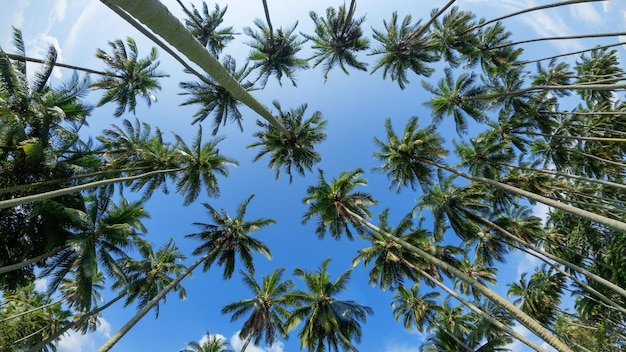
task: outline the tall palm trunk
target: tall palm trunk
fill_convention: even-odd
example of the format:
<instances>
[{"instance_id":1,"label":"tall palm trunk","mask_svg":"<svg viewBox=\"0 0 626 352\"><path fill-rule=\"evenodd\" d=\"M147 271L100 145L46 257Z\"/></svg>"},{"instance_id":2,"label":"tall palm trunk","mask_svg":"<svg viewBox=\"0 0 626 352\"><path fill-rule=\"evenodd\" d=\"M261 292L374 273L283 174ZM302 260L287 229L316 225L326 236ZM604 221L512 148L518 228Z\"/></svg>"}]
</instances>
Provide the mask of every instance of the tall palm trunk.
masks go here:
<instances>
[{"instance_id":1,"label":"tall palm trunk","mask_svg":"<svg viewBox=\"0 0 626 352\"><path fill-rule=\"evenodd\" d=\"M500 21L504 19L516 16L522 14L535 11L556 7L581 3L593 2L604 1L608 0L567 0L538 6L532 7L522 10L505 15L489 20L472 27L467 30L464 34L472 30L481 28L489 24Z\"/></svg>"},{"instance_id":2,"label":"tall palm trunk","mask_svg":"<svg viewBox=\"0 0 626 352\"><path fill-rule=\"evenodd\" d=\"M599 90L607 90L626 89L626 84L596 84L591 83L587 84L556 85L535 86L510 92L495 93L478 96L464 97L462 95L461 99L465 101L477 101L508 97L523 95L523 94L543 91L558 90L586 90L590 89Z\"/></svg>"},{"instance_id":3,"label":"tall palm trunk","mask_svg":"<svg viewBox=\"0 0 626 352\"><path fill-rule=\"evenodd\" d=\"M272 42L274 41L274 37L273 28L271 21L270 15L269 13L269 9L267 4L267 0L262 0L264 10L265 18L266 16L266 21L268 25L270 40Z\"/></svg>"},{"instance_id":4,"label":"tall palm trunk","mask_svg":"<svg viewBox=\"0 0 626 352\"><path fill-rule=\"evenodd\" d=\"M55 190L32 195L21 197L0 201L0 209L2 209L33 202L37 202L60 196L74 193L89 189L116 183L127 182L143 178L162 174L173 173L185 170L185 168L172 168L174 169L157 170L133 176L120 177L90 182L85 184Z\"/></svg>"},{"instance_id":5,"label":"tall palm trunk","mask_svg":"<svg viewBox=\"0 0 626 352\"><path fill-rule=\"evenodd\" d=\"M128 293L126 291L121 293L116 297L100 307L90 311L91 312L86 313L77 320L69 324L68 324L34 346L29 349L28 352L36 352L41 350L47 345L55 341L69 330L78 326L88 319L90 317L102 311L121 299Z\"/></svg>"},{"instance_id":6,"label":"tall palm trunk","mask_svg":"<svg viewBox=\"0 0 626 352\"><path fill-rule=\"evenodd\" d=\"M0 323L14 319L18 318L36 311L47 308L48 307L56 305L61 303L63 301L57 301L50 303L30 309L26 311L17 314L1 319L0 318Z\"/></svg>"},{"instance_id":7,"label":"tall palm trunk","mask_svg":"<svg viewBox=\"0 0 626 352\"><path fill-rule=\"evenodd\" d=\"M608 37L617 37L626 35L626 32L614 32L610 33L600 33L577 35L565 36L545 37L532 39L509 43L489 48L491 50L495 50L512 46L529 43L552 40L558 40L581 39L591 38Z\"/></svg>"},{"instance_id":8,"label":"tall palm trunk","mask_svg":"<svg viewBox=\"0 0 626 352\"><path fill-rule=\"evenodd\" d=\"M487 287L475 279L448 263L403 240L396 237L382 230L351 210L347 208L344 210L353 218L365 226L386 238L398 244L406 250L439 267L471 285L474 289L482 294L488 299L509 313L524 326L543 340L560 352L573 352L569 347L557 338L537 321L525 313L491 289Z\"/></svg>"},{"instance_id":9,"label":"tall palm trunk","mask_svg":"<svg viewBox=\"0 0 626 352\"><path fill-rule=\"evenodd\" d=\"M101 0L103 3L118 6L145 25L188 58L200 67L214 79L219 85L223 87L237 99L254 111L286 135L290 135L289 131L275 118L269 110L254 98L250 94L202 44L198 42L176 17L171 14L167 8L157 0L136 1L132 0Z\"/></svg>"},{"instance_id":10,"label":"tall palm trunk","mask_svg":"<svg viewBox=\"0 0 626 352\"><path fill-rule=\"evenodd\" d=\"M452 5L454 4L456 0L449 0L448 3L429 19L429 21L423 25L420 29L410 36L414 39L419 39L423 34L427 32L429 28L437 19L440 16Z\"/></svg>"},{"instance_id":11,"label":"tall palm trunk","mask_svg":"<svg viewBox=\"0 0 626 352\"><path fill-rule=\"evenodd\" d=\"M2 274L23 268L24 267L31 265L44 260L53 256L68 246L64 245L55 248L47 252L33 258L17 263L1 267L0 268L0 274Z\"/></svg>"},{"instance_id":12,"label":"tall palm trunk","mask_svg":"<svg viewBox=\"0 0 626 352\"><path fill-rule=\"evenodd\" d=\"M124 77L105 72L77 66L55 62L51 64L55 65L53 66L76 70L88 73L96 74L104 76L114 77L123 79ZM43 60L24 56L15 54L6 53L2 52L1 54L5 55L9 58L14 60L31 62L43 64L50 64L50 61Z\"/></svg>"},{"instance_id":13,"label":"tall palm trunk","mask_svg":"<svg viewBox=\"0 0 626 352\"><path fill-rule=\"evenodd\" d=\"M619 231L626 231L626 223L571 206L549 198L494 180L488 179L483 177L475 176L462 172L443 164L433 161L425 159L419 159L420 161L455 174L469 180L484 183L509 193L524 197L530 200L535 201L580 217L596 223L602 224Z\"/></svg>"},{"instance_id":14,"label":"tall palm trunk","mask_svg":"<svg viewBox=\"0 0 626 352\"><path fill-rule=\"evenodd\" d=\"M129 331L146 315L149 311L173 289L186 277L191 274L193 270L208 259L210 255L206 254L198 259L180 275L165 287L133 316L126 324L107 341L96 351L99 352L104 352L108 351Z\"/></svg>"},{"instance_id":15,"label":"tall palm trunk","mask_svg":"<svg viewBox=\"0 0 626 352\"><path fill-rule=\"evenodd\" d=\"M403 258L403 262L420 273L420 274L439 287L451 296L456 299L471 310L501 330L538 352L546 352L545 348L542 348L514 330L496 319L472 303L464 299L464 298L428 273L409 262Z\"/></svg>"},{"instance_id":16,"label":"tall palm trunk","mask_svg":"<svg viewBox=\"0 0 626 352\"><path fill-rule=\"evenodd\" d=\"M556 55L542 58L533 60L521 61L512 63L512 66L523 66L527 64L534 63L542 61L549 60L572 55L580 54L594 50L601 50L612 47L624 45L624 42L620 42L616 43L602 46L596 46L592 48L571 52L563 54ZM605 1L601 0L599 1Z\"/></svg>"}]
</instances>

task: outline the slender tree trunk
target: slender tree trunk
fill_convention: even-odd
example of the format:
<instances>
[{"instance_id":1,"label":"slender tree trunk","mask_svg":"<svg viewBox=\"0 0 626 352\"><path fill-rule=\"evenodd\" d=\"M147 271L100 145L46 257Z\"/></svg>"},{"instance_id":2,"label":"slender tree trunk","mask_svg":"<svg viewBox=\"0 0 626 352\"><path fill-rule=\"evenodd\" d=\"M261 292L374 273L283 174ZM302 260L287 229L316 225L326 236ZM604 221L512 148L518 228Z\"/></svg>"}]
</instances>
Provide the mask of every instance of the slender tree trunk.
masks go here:
<instances>
[{"instance_id":1,"label":"slender tree trunk","mask_svg":"<svg viewBox=\"0 0 626 352\"><path fill-rule=\"evenodd\" d=\"M534 350L538 352L547 352L545 350L522 335L516 332L510 327L504 324L488 314L471 302L467 301L463 297L423 270L414 266L413 264L403 259L405 263L425 277L464 305L495 326L512 337L518 340Z\"/></svg>"},{"instance_id":2,"label":"slender tree trunk","mask_svg":"<svg viewBox=\"0 0 626 352\"><path fill-rule=\"evenodd\" d=\"M624 89L626 88L626 84L596 84L590 83L588 84L556 85L535 86L510 92L497 93L471 97L461 97L462 100L467 101L476 101L493 99L507 97L522 95L522 94L554 90L584 90L588 89L601 90L609 90Z\"/></svg>"},{"instance_id":3,"label":"slender tree trunk","mask_svg":"<svg viewBox=\"0 0 626 352\"><path fill-rule=\"evenodd\" d=\"M626 169L626 164L614 161L596 156L591 154L585 153L581 151L576 150L572 150L573 153L584 156L590 158L606 163L621 167Z\"/></svg>"},{"instance_id":4,"label":"slender tree trunk","mask_svg":"<svg viewBox=\"0 0 626 352\"><path fill-rule=\"evenodd\" d=\"M113 304L125 296L128 292L122 292L116 297L102 306L95 309L83 315L77 320L71 323L66 325L44 340L29 349L28 352L35 352L39 351L49 344L55 341L69 330L78 326L92 316L99 313Z\"/></svg>"},{"instance_id":5,"label":"slender tree trunk","mask_svg":"<svg viewBox=\"0 0 626 352\"><path fill-rule=\"evenodd\" d=\"M60 246L46 253L40 255L36 257L17 263L1 267L0 268L0 274L10 272L30 265L46 259L53 256L58 253L64 249L68 247L64 245L65 246Z\"/></svg>"},{"instance_id":6,"label":"slender tree trunk","mask_svg":"<svg viewBox=\"0 0 626 352\"><path fill-rule=\"evenodd\" d=\"M60 189L22 197L21 197L0 201L0 209L7 208L23 204L42 201L48 199L78 192L88 189L99 187L111 184L132 181L146 177L169 173L173 173L184 170L186 168L177 168L173 169L157 170L133 176L121 177L90 182L85 184Z\"/></svg>"},{"instance_id":7,"label":"slender tree trunk","mask_svg":"<svg viewBox=\"0 0 626 352\"><path fill-rule=\"evenodd\" d=\"M470 28L464 34L472 30L481 28L489 24L522 14L539 10L551 8L565 5L569 5L581 3L604 1L608 0L570 0L568 1L561 1L544 5L529 8L515 12L486 21Z\"/></svg>"},{"instance_id":8,"label":"slender tree trunk","mask_svg":"<svg viewBox=\"0 0 626 352\"><path fill-rule=\"evenodd\" d=\"M598 46L591 48L583 50L556 55L533 60L522 61L516 62L511 65L515 66L523 66L528 64L557 58L562 57L573 55L580 54L594 50L600 50L608 48L617 46L624 45L624 42L620 42L616 43L602 46ZM605 1L601 0L599 1Z\"/></svg>"},{"instance_id":9,"label":"slender tree trunk","mask_svg":"<svg viewBox=\"0 0 626 352\"><path fill-rule=\"evenodd\" d=\"M444 13L450 6L454 4L456 0L449 0L448 3L429 19L429 21L423 25L420 29L411 36L412 38L417 39L423 35L436 20L436 19Z\"/></svg>"},{"instance_id":10,"label":"slender tree trunk","mask_svg":"<svg viewBox=\"0 0 626 352\"><path fill-rule=\"evenodd\" d=\"M31 313L51 306L56 305L61 303L61 301L57 301L55 302L49 303L17 314L1 319L0 318L0 323L6 322L7 321L18 318Z\"/></svg>"},{"instance_id":11,"label":"slender tree trunk","mask_svg":"<svg viewBox=\"0 0 626 352\"><path fill-rule=\"evenodd\" d=\"M494 291L455 267L415 246L384 231L364 219L359 215L348 209L346 209L350 216L377 233L399 245L410 252L447 271L458 278L466 282L487 298L500 307L511 314L514 318L544 341L560 352L573 352L569 347L557 338L538 322L511 303L502 297Z\"/></svg>"},{"instance_id":12,"label":"slender tree trunk","mask_svg":"<svg viewBox=\"0 0 626 352\"><path fill-rule=\"evenodd\" d=\"M253 97L248 92L205 47L201 45L176 17L171 14L167 8L157 0L145 0L141 1L129 0L100 0L104 3L118 6L145 25L179 51L186 57L200 67L214 79L219 85L223 87L237 99L264 118L283 133L289 136L289 131L274 117L270 111Z\"/></svg>"},{"instance_id":13,"label":"slender tree trunk","mask_svg":"<svg viewBox=\"0 0 626 352\"><path fill-rule=\"evenodd\" d=\"M123 79L124 77L109 73L100 71L94 70L87 68L76 66L55 62L54 61L53 66L77 70L88 73L96 74L104 76L120 78ZM2 53L9 58L14 60L25 61L43 64L48 64L48 61L19 55L7 53Z\"/></svg>"},{"instance_id":14,"label":"slender tree trunk","mask_svg":"<svg viewBox=\"0 0 626 352\"><path fill-rule=\"evenodd\" d=\"M425 159L419 159L423 162L465 178L469 180L487 184L509 193L524 197L530 200L535 201L572 214L591 221L597 223L601 224L620 231L626 231L626 223L599 215L579 208L574 207L546 197L497 181L464 173L446 165Z\"/></svg>"},{"instance_id":15,"label":"slender tree trunk","mask_svg":"<svg viewBox=\"0 0 626 352\"><path fill-rule=\"evenodd\" d=\"M240 352L244 352L249 344L253 336L253 334L249 334L248 338L247 336L245 343L244 341L244 344L241 349Z\"/></svg>"},{"instance_id":16,"label":"slender tree trunk","mask_svg":"<svg viewBox=\"0 0 626 352\"><path fill-rule=\"evenodd\" d=\"M348 348L354 352L359 352L359 351L351 342L340 330L338 327L336 331L341 340L346 344Z\"/></svg>"},{"instance_id":17,"label":"slender tree trunk","mask_svg":"<svg viewBox=\"0 0 626 352\"><path fill-rule=\"evenodd\" d=\"M264 12L268 26L270 37L270 41L273 42L274 40L273 26L272 25L268 7L267 2L267 0L262 0L263 8L264 8Z\"/></svg>"},{"instance_id":18,"label":"slender tree trunk","mask_svg":"<svg viewBox=\"0 0 626 352\"><path fill-rule=\"evenodd\" d=\"M99 352L104 352L108 351L129 331L161 300L186 277L191 274L194 269L208 259L208 255L204 255L198 259L180 275L163 289L145 305L116 333L96 351Z\"/></svg>"},{"instance_id":19,"label":"slender tree trunk","mask_svg":"<svg viewBox=\"0 0 626 352\"><path fill-rule=\"evenodd\" d=\"M626 35L626 32L615 32L611 33L599 33L580 35L565 36L545 37L532 39L509 43L489 48L491 50L495 50L517 45L530 43L542 41L555 40L583 39L588 38L609 37L613 37L613 36L617 37Z\"/></svg>"},{"instance_id":20,"label":"slender tree trunk","mask_svg":"<svg viewBox=\"0 0 626 352\"><path fill-rule=\"evenodd\" d=\"M567 135L556 135L543 133L533 132L518 132L525 135L537 136L550 137L560 139L591 141L607 142L626 143L626 138L599 137L595 137Z\"/></svg>"}]
</instances>

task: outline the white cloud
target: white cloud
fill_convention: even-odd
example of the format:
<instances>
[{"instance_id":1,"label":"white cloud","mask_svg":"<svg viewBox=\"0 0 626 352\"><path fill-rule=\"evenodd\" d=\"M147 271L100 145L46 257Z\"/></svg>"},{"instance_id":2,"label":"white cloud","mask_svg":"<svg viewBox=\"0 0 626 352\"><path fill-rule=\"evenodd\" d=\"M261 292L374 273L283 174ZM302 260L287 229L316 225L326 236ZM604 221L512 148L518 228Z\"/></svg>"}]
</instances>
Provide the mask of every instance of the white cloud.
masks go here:
<instances>
[{"instance_id":1,"label":"white cloud","mask_svg":"<svg viewBox=\"0 0 626 352\"><path fill-rule=\"evenodd\" d=\"M35 290L42 293L46 291L47 289L47 280L44 278L39 278L41 279L36 279L34 282L35 286Z\"/></svg>"},{"instance_id":2,"label":"white cloud","mask_svg":"<svg viewBox=\"0 0 626 352\"><path fill-rule=\"evenodd\" d=\"M385 347L384 352L419 352L420 349L414 344L408 345L410 344L400 344L393 343L389 344Z\"/></svg>"},{"instance_id":3,"label":"white cloud","mask_svg":"<svg viewBox=\"0 0 626 352\"><path fill-rule=\"evenodd\" d=\"M253 345L252 342L246 347L246 352L284 352L284 344L280 341L278 341L270 347L261 347ZM240 350L243 346L244 342L239 336L239 331L236 331L230 339L230 343L232 347L236 350Z\"/></svg>"},{"instance_id":4,"label":"white cloud","mask_svg":"<svg viewBox=\"0 0 626 352\"><path fill-rule=\"evenodd\" d=\"M571 12L573 17L579 21L594 25L601 25L605 24L605 20L601 14L597 12L593 4L587 3L580 3L574 5L568 6Z\"/></svg>"},{"instance_id":5,"label":"white cloud","mask_svg":"<svg viewBox=\"0 0 626 352\"><path fill-rule=\"evenodd\" d=\"M56 37L51 36L46 33L39 33L34 37L25 41L25 49L28 57L33 57L45 60L47 56L48 50L50 45L54 46L57 52L57 62L63 62L62 53L59 41ZM59 79L63 76L62 75L60 68L56 67L53 70L53 76ZM29 75L37 71L39 64L37 64L37 67L32 66L36 69L29 69Z\"/></svg>"},{"instance_id":6,"label":"white cloud","mask_svg":"<svg viewBox=\"0 0 626 352\"><path fill-rule=\"evenodd\" d=\"M87 334L84 335L73 330L70 330L68 334L64 335L57 344L57 352L74 352L91 351L96 349L96 340L107 339L111 337L111 328L110 323L103 318L100 318L100 326L96 329L95 333Z\"/></svg>"},{"instance_id":7,"label":"white cloud","mask_svg":"<svg viewBox=\"0 0 626 352\"><path fill-rule=\"evenodd\" d=\"M539 266L541 262L538 258L526 253L520 254L517 254L518 260L517 273L517 277L520 277L522 273L527 273L532 274L535 268Z\"/></svg>"}]
</instances>

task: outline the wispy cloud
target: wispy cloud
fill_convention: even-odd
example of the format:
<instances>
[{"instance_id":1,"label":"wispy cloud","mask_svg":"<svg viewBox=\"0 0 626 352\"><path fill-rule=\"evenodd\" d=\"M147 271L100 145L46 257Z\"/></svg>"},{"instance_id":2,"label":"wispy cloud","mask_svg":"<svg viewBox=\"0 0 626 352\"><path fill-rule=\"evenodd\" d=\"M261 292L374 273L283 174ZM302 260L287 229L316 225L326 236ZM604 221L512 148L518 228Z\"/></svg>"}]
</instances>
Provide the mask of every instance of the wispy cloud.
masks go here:
<instances>
[{"instance_id":1,"label":"wispy cloud","mask_svg":"<svg viewBox=\"0 0 626 352\"><path fill-rule=\"evenodd\" d=\"M89 334L82 334L72 330L61 338L57 345L57 352L73 352L92 351L96 349L96 340L107 339L111 337L111 325L104 318L100 318L100 326L96 329L95 333Z\"/></svg>"},{"instance_id":2,"label":"wispy cloud","mask_svg":"<svg viewBox=\"0 0 626 352\"><path fill-rule=\"evenodd\" d=\"M601 26L605 24L605 20L601 14L597 11L593 4L589 3L581 3L568 6L572 15L576 20L589 24L596 26Z\"/></svg>"},{"instance_id":3,"label":"wispy cloud","mask_svg":"<svg viewBox=\"0 0 626 352\"><path fill-rule=\"evenodd\" d=\"M34 287L36 291L41 292L45 292L47 289L47 279L43 278L39 278L41 279L37 279L34 281L35 287Z\"/></svg>"}]
</instances>

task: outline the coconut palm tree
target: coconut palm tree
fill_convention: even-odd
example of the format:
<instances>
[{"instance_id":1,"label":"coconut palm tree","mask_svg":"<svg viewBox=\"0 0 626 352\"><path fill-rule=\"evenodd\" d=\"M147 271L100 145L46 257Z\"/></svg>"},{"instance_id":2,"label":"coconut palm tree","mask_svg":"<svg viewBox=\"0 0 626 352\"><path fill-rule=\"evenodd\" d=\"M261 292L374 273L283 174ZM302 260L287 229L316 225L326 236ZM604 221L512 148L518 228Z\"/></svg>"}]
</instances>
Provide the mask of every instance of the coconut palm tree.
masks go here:
<instances>
[{"instance_id":1,"label":"coconut palm tree","mask_svg":"<svg viewBox=\"0 0 626 352\"><path fill-rule=\"evenodd\" d=\"M162 89L157 79L169 76L158 70L159 63L157 50L153 47L146 58L139 59L137 46L133 38L127 37L126 44L120 39L108 43L113 52L110 54L101 49L96 50L96 56L108 66L107 75L92 83L93 88L106 90L104 95L97 104L98 107L110 102L116 102L118 106L113 114L119 118L126 110L134 114L136 106L136 96L143 97L149 107L156 99L155 91Z\"/></svg>"},{"instance_id":2,"label":"coconut palm tree","mask_svg":"<svg viewBox=\"0 0 626 352\"><path fill-rule=\"evenodd\" d=\"M180 87L186 91L179 95L190 96L181 106L196 104L200 105L200 110L194 114L192 124L202 122L211 115L213 115L213 124L214 128L211 134L216 135L219 129L220 125L225 125L228 119L236 123L243 132L242 120L243 122L243 116L239 109L241 102L234 98L234 96L223 87L218 84L209 76L204 81L198 82L181 82ZM246 64L241 69L237 69L235 59L228 55L222 59L222 64L241 85L243 88L249 91L253 90L253 83L248 81L243 82L251 71Z\"/></svg>"},{"instance_id":3,"label":"coconut palm tree","mask_svg":"<svg viewBox=\"0 0 626 352\"><path fill-rule=\"evenodd\" d=\"M439 302L433 300L441 295L437 292L429 292L423 295L419 294L419 283L415 283L410 289L400 286L392 299L392 303L393 315L396 321L402 321L404 326L407 330L411 330L414 326L419 332L423 332L425 326L428 331L430 324L434 324L435 316L440 308Z\"/></svg>"},{"instance_id":4,"label":"coconut palm tree","mask_svg":"<svg viewBox=\"0 0 626 352\"><path fill-rule=\"evenodd\" d=\"M370 55L382 55L372 70L372 74L382 67L384 80L389 72L392 81L397 81L401 89L405 88L406 84L410 83L406 75L408 70L412 71L416 74L428 77L434 72L433 68L427 66L428 63L437 61L438 57L434 50L430 39L426 37L420 37L416 34L423 28L419 26L419 20L416 24L411 24L412 18L410 15L405 16L401 24L398 27L398 19L397 12L393 12L390 22L383 21L386 32L373 29L373 38L383 45L371 51Z\"/></svg>"},{"instance_id":5,"label":"coconut palm tree","mask_svg":"<svg viewBox=\"0 0 626 352\"><path fill-rule=\"evenodd\" d=\"M286 338L289 328L284 322L290 314L287 309L290 304L290 291L295 284L290 280L282 280L284 268L275 269L270 275L263 276L261 285L256 281L252 273L241 271L244 283L253 293L255 297L231 303L222 308L222 314L233 313L231 321L236 320L249 312L250 314L239 333L240 338L245 339L241 352L243 352L251 341L257 346L263 337L266 345L271 346L277 341L279 337Z\"/></svg>"},{"instance_id":6,"label":"coconut palm tree","mask_svg":"<svg viewBox=\"0 0 626 352\"><path fill-rule=\"evenodd\" d=\"M292 169L304 176L306 171L310 171L313 165L321 160L321 156L314 149L315 145L320 143L326 138L325 129L326 122L319 111L314 112L310 118L304 118L307 107L306 103L295 109L283 111L278 101L274 101L274 105L279 114L278 118L287 131L283 132L271 124L257 120L257 125L262 129L252 135L259 140L247 146L247 148L261 147L261 149L252 160L257 161L266 154L270 155L269 167L275 170L276 179L279 179L281 168L287 173L292 181Z\"/></svg>"},{"instance_id":7,"label":"coconut palm tree","mask_svg":"<svg viewBox=\"0 0 626 352\"><path fill-rule=\"evenodd\" d=\"M509 284L508 293L509 297L516 297L514 303L520 306L522 310L535 317L539 321L544 324L550 325L556 320L556 309L560 303L561 297L565 288L565 277L561 274L543 266L542 270L538 268L527 281L527 273L523 273L519 281Z\"/></svg>"},{"instance_id":8,"label":"coconut palm tree","mask_svg":"<svg viewBox=\"0 0 626 352\"><path fill-rule=\"evenodd\" d=\"M367 315L374 313L370 307L363 306L352 300L340 300L335 297L345 290L350 277L351 269L343 273L332 282L327 269L331 259L325 259L316 272L307 271L300 268L294 269L294 275L304 280L307 291L298 290L289 295L296 306L287 320L288 325L295 324L299 321L303 321L304 325L298 334L301 342L301 348L305 348L309 351L323 352L325 350L338 352L340 347L344 350L358 351L351 341L359 342L361 338L361 322L365 322Z\"/></svg>"},{"instance_id":9,"label":"coconut palm tree","mask_svg":"<svg viewBox=\"0 0 626 352\"><path fill-rule=\"evenodd\" d=\"M201 44L209 49L213 55L218 56L230 41L234 39L235 33L232 26L221 29L218 28L222 22L228 6L225 6L224 9L220 9L219 5L215 3L215 10L209 11L207 4L203 1L202 13L191 3L191 11L185 7L181 0L177 1L187 16L185 20L185 25L193 35Z\"/></svg>"},{"instance_id":10,"label":"coconut palm tree","mask_svg":"<svg viewBox=\"0 0 626 352\"><path fill-rule=\"evenodd\" d=\"M215 261L220 266L224 266L223 278L228 280L234 271L237 253L239 255L244 265L249 272L254 273L252 252L258 252L270 259L271 255L270 249L260 241L248 234L275 223L275 220L268 218L261 218L245 222L244 217L248 206L254 195L254 193L237 206L236 216L232 219L225 210L218 211L206 202L204 205L213 223L193 223L200 228L201 232L185 236L202 241L202 244L193 251L193 255L206 254L203 270L208 270Z\"/></svg>"},{"instance_id":11,"label":"coconut palm tree","mask_svg":"<svg viewBox=\"0 0 626 352\"><path fill-rule=\"evenodd\" d=\"M187 342L187 347L179 352L232 352L234 351L228 348L228 343L223 337L207 332L204 339L199 342L193 341Z\"/></svg>"},{"instance_id":12,"label":"coconut palm tree","mask_svg":"<svg viewBox=\"0 0 626 352\"><path fill-rule=\"evenodd\" d=\"M338 10L332 7L327 8L325 18L312 11L310 12L310 16L313 21L315 26L314 35L301 34L302 36L313 42L312 47L316 53L310 58L315 60L313 68L323 63L324 79L326 80L331 69L338 64L344 73L349 74L346 65L362 71L366 71L366 63L357 60L356 53L367 49L369 40L363 37L361 26L365 20L365 16L354 19L354 13L356 9L356 0L351 0L349 9L346 11L345 5L339 6Z\"/></svg>"}]
</instances>

